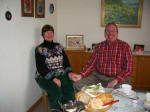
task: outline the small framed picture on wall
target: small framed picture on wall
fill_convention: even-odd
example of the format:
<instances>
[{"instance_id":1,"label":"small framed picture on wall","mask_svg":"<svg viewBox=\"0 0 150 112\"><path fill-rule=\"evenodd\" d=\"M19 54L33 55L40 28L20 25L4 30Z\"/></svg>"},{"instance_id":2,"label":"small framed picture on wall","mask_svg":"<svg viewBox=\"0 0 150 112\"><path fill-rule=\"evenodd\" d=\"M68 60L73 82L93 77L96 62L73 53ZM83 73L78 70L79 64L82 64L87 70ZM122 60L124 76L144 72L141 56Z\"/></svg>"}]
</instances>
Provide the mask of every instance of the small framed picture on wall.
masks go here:
<instances>
[{"instance_id":1,"label":"small framed picture on wall","mask_svg":"<svg viewBox=\"0 0 150 112\"><path fill-rule=\"evenodd\" d=\"M45 0L35 0L35 17L38 18L44 18L45 16Z\"/></svg>"},{"instance_id":2,"label":"small framed picture on wall","mask_svg":"<svg viewBox=\"0 0 150 112\"><path fill-rule=\"evenodd\" d=\"M134 46L133 51L137 53L143 53L144 51L144 47L146 47L142 44L134 44Z\"/></svg>"},{"instance_id":3,"label":"small framed picture on wall","mask_svg":"<svg viewBox=\"0 0 150 112\"><path fill-rule=\"evenodd\" d=\"M34 17L34 0L21 0L21 11L22 9L21 14L22 12L22 17Z\"/></svg>"}]
</instances>

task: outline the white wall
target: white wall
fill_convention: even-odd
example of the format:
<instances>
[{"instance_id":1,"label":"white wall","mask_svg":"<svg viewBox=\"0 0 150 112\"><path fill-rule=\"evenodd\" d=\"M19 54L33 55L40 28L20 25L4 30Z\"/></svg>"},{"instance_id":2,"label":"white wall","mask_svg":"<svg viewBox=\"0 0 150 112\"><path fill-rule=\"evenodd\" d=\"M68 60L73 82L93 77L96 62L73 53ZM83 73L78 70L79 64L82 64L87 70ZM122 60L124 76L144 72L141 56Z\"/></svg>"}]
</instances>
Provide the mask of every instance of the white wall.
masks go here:
<instances>
[{"instance_id":1,"label":"white wall","mask_svg":"<svg viewBox=\"0 0 150 112\"><path fill-rule=\"evenodd\" d=\"M100 26L101 16L101 0L58 0L58 18L57 16L58 25L57 30L58 28L58 35L59 41L63 43L64 46L66 44L66 40L65 36L68 34L83 34L84 36L84 40L85 44L87 47L91 47L91 44L94 43L99 42L105 39L104 36L104 27L102 27ZM133 45L134 43L145 44L145 49L146 51L150 51L150 32L149 28L150 24L149 19L150 21L150 13L149 15L150 7L150 0L144 0L143 9L142 24L141 28L119 28L119 38L123 40L128 42L131 46L133 49Z\"/></svg>"},{"instance_id":2,"label":"white wall","mask_svg":"<svg viewBox=\"0 0 150 112\"><path fill-rule=\"evenodd\" d=\"M0 112L24 112L41 96L41 92L39 88L34 79L35 66L34 53L34 49L36 45L40 43L42 39L40 36L41 32L41 27L46 23L54 25L56 34L55 40L62 42L64 46L66 41L65 34L83 34L85 43L87 47L90 47L92 43L104 40L104 28L100 26L100 22L101 4L100 0L46 0L46 18L21 17L21 0L0 0ZM143 14L142 19L142 24L141 28L119 28L119 38L128 42L131 46L135 43L140 43L146 45L146 50L149 51L150 49L150 32L149 28L150 24L149 20L150 20L149 10L150 0L144 0ZM12 21L6 21L4 14L7 10L11 11L12 15ZM49 4L53 2L55 6L55 13L50 15L49 10Z\"/></svg>"},{"instance_id":3,"label":"white wall","mask_svg":"<svg viewBox=\"0 0 150 112\"><path fill-rule=\"evenodd\" d=\"M56 22L57 18L56 14L57 10L55 9L55 13L50 15L49 10L49 4L53 2L56 8L56 0L46 0L46 17L44 18L25 17L21 17L21 0L0 0L0 53L0 106L0 112L26 112L27 109L36 101L41 96L41 92L39 88L34 79L35 67L34 53L34 49L37 44L39 44L42 39L41 35L40 37L41 31L41 27L45 24L53 24L56 30L57 25ZM10 21L6 21L5 17L5 13L7 10L11 11L12 15L12 20Z\"/></svg>"}]
</instances>

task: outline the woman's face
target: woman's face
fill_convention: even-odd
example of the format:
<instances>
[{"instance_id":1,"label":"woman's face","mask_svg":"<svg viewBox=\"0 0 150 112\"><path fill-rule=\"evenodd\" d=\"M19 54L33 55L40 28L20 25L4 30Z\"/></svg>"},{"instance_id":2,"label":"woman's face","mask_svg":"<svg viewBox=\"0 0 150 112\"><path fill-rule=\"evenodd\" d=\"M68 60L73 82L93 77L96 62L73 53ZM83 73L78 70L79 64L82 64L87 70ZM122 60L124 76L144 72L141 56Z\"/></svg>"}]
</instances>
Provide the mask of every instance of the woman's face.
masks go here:
<instances>
[{"instance_id":1,"label":"woman's face","mask_svg":"<svg viewBox=\"0 0 150 112\"><path fill-rule=\"evenodd\" d=\"M44 40L48 41L52 41L53 40L54 34L52 31L46 31L44 34Z\"/></svg>"}]
</instances>

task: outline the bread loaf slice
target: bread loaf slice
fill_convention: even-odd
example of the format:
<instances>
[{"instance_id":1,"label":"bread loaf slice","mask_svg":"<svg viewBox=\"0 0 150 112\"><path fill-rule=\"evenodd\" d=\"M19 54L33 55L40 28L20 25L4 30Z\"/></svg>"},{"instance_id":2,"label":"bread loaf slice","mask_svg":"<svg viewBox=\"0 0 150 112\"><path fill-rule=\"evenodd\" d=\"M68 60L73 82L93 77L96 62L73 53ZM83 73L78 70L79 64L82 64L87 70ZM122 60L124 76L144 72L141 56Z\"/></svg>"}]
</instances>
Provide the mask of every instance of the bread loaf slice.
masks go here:
<instances>
[{"instance_id":1,"label":"bread loaf slice","mask_svg":"<svg viewBox=\"0 0 150 112\"><path fill-rule=\"evenodd\" d=\"M86 93L82 91L80 91L75 94L75 98L77 101L81 101L82 102L86 105L88 104L91 98L91 96Z\"/></svg>"}]
</instances>

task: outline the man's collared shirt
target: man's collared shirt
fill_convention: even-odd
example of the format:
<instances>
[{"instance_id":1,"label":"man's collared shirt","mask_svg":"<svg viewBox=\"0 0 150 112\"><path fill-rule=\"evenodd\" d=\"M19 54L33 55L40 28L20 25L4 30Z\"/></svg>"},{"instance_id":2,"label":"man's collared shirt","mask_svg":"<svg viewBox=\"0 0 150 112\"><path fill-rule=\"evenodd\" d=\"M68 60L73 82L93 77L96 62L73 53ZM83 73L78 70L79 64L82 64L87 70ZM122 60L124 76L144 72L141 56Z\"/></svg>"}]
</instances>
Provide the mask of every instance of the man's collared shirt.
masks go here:
<instances>
[{"instance_id":1,"label":"man's collared shirt","mask_svg":"<svg viewBox=\"0 0 150 112\"><path fill-rule=\"evenodd\" d=\"M125 42L118 39L113 43L109 44L106 40L98 44L95 48L89 60L87 65L85 67L81 72L82 77L83 77L89 74L93 71L96 70L100 72L102 74L108 76L112 76L116 77L116 79L120 82L121 82L132 73L133 69L133 61L132 52L130 46Z\"/></svg>"}]
</instances>

